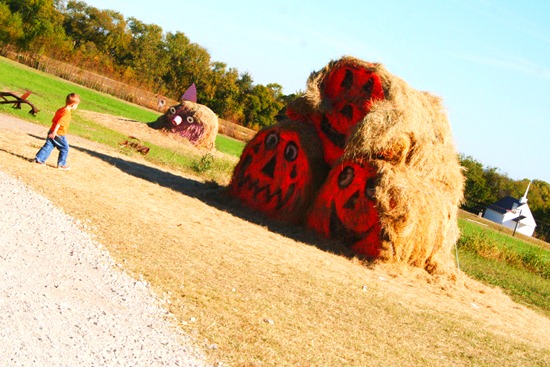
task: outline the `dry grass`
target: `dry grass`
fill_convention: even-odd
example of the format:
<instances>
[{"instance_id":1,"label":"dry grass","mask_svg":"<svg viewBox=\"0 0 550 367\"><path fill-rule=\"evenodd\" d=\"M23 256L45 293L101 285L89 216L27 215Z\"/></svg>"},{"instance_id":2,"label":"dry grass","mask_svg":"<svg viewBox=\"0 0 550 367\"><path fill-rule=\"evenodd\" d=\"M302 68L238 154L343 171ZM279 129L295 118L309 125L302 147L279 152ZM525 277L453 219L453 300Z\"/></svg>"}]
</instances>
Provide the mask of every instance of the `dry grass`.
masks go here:
<instances>
[{"instance_id":1,"label":"dry grass","mask_svg":"<svg viewBox=\"0 0 550 367\"><path fill-rule=\"evenodd\" d=\"M199 178L149 164L141 156L128 157L113 149L73 137L68 138L74 147L70 154L71 171L60 172L51 167L36 167L27 161L42 144L46 129L0 114L0 169L18 178L79 220L84 229L96 235L97 241L107 248L118 264L135 277L143 277L166 302L184 330L195 337L213 361L221 361L227 366L542 366L550 364L549 319L511 301L498 290L489 288L462 276L455 282L431 276L417 269L395 269L390 266L370 268L355 259L337 253L342 249L298 230L266 221L235 205L222 188L211 187Z\"/></svg>"}]
</instances>

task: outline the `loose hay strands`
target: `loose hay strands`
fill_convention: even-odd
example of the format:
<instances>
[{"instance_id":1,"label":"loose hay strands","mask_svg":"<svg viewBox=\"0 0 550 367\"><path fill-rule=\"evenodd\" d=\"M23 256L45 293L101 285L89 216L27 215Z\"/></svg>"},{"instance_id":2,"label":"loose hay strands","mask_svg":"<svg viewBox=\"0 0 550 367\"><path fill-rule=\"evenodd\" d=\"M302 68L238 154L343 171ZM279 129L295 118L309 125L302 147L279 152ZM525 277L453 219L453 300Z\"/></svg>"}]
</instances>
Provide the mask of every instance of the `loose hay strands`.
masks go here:
<instances>
[{"instance_id":1,"label":"loose hay strands","mask_svg":"<svg viewBox=\"0 0 550 367\"><path fill-rule=\"evenodd\" d=\"M458 237L457 210L463 196L464 180L452 138L450 126L442 107L440 99L425 92L416 91L400 79L390 74L380 65L376 65L377 72L385 82L386 100L374 103L369 114L356 127L347 143L344 156L349 159L365 159L373 162L379 172L379 182L376 192L383 230L383 247L380 259L390 262L402 262L422 267L431 272L443 272L454 268L451 251Z\"/></svg>"}]
</instances>

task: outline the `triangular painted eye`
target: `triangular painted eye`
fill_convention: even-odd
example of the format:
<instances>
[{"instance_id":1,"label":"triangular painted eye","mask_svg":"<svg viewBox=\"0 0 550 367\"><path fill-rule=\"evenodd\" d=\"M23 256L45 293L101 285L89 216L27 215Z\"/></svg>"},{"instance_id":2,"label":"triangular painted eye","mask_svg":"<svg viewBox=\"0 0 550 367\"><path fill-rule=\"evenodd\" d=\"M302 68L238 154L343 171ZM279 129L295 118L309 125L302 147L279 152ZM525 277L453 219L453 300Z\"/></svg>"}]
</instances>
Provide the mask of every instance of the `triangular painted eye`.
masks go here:
<instances>
[{"instance_id":1,"label":"triangular painted eye","mask_svg":"<svg viewBox=\"0 0 550 367\"><path fill-rule=\"evenodd\" d=\"M338 186L343 189L350 185L353 181L355 173L353 167L347 166L342 171L339 175L338 180Z\"/></svg>"},{"instance_id":2,"label":"triangular painted eye","mask_svg":"<svg viewBox=\"0 0 550 367\"><path fill-rule=\"evenodd\" d=\"M367 181L365 187L365 193L366 197L373 199L374 199L375 195L376 185L377 187L377 181L376 177L370 177Z\"/></svg>"},{"instance_id":3,"label":"triangular painted eye","mask_svg":"<svg viewBox=\"0 0 550 367\"><path fill-rule=\"evenodd\" d=\"M194 118L191 116L187 116L186 119L187 123L192 124L195 122Z\"/></svg>"},{"instance_id":4,"label":"triangular painted eye","mask_svg":"<svg viewBox=\"0 0 550 367\"><path fill-rule=\"evenodd\" d=\"M279 137L276 132L271 132L273 133L268 134L265 139L265 143L266 149L272 149L276 147L279 141Z\"/></svg>"},{"instance_id":5,"label":"triangular painted eye","mask_svg":"<svg viewBox=\"0 0 550 367\"><path fill-rule=\"evenodd\" d=\"M297 158L298 154L298 149L297 145L293 142L289 142L285 148L284 155L286 160L290 162L294 161Z\"/></svg>"}]
</instances>

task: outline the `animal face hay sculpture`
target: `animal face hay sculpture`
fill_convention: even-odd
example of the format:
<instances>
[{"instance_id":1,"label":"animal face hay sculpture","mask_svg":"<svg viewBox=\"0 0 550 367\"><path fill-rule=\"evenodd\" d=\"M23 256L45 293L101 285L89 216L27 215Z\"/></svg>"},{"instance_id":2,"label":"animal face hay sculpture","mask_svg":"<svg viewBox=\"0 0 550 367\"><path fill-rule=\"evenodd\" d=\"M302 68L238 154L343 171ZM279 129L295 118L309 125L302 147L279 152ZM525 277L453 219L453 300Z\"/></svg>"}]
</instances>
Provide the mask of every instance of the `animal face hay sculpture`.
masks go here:
<instances>
[{"instance_id":1,"label":"animal face hay sculpture","mask_svg":"<svg viewBox=\"0 0 550 367\"><path fill-rule=\"evenodd\" d=\"M311 204L314 196L326 176L327 169L323 161L319 141L314 130L310 125L289 121L285 121L278 124L259 131L251 141L247 144L235 169L229 187L229 192L247 206L262 212L272 218L293 223L298 223L303 220L305 213Z\"/></svg>"},{"instance_id":2,"label":"animal face hay sculpture","mask_svg":"<svg viewBox=\"0 0 550 367\"><path fill-rule=\"evenodd\" d=\"M308 121L314 125L323 143L325 161L332 166L341 156L345 148L346 141L355 125L362 120L369 111L374 101L384 100L384 92L381 79L377 73L377 65L360 61L352 58L344 58L334 62L329 63L324 69L317 73L313 73L308 80L308 88L304 97L297 100L287 108L287 113L291 119Z\"/></svg>"},{"instance_id":3,"label":"animal face hay sculpture","mask_svg":"<svg viewBox=\"0 0 550 367\"><path fill-rule=\"evenodd\" d=\"M216 114L206 106L189 101L184 100L181 104L170 107L164 116L164 123L162 128L189 140L193 145L209 149L214 148L216 136L218 131L218 118Z\"/></svg>"},{"instance_id":4,"label":"animal face hay sculpture","mask_svg":"<svg viewBox=\"0 0 550 367\"><path fill-rule=\"evenodd\" d=\"M375 168L366 163L350 161L343 161L332 168L315 201L307 217L307 226L328 238L340 240L354 251L365 256L371 260L377 258L380 252L381 243L380 239L381 225L375 198L377 175Z\"/></svg>"}]
</instances>

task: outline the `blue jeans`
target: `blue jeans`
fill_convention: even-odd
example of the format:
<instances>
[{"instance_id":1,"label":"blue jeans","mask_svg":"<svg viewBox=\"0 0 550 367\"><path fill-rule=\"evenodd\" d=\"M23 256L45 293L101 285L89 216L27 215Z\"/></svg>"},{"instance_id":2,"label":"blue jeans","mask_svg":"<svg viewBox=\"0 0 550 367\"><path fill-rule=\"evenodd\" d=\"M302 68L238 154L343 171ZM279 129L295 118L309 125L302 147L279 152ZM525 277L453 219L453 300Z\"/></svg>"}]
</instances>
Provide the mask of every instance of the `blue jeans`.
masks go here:
<instances>
[{"instance_id":1,"label":"blue jeans","mask_svg":"<svg viewBox=\"0 0 550 367\"><path fill-rule=\"evenodd\" d=\"M45 143L42 148L38 152L35 158L38 163L43 163L47 160L54 148L58 148L59 152L57 164L59 166L65 166L69 150L69 145L67 140L65 136L57 136L53 139L48 137Z\"/></svg>"}]
</instances>

